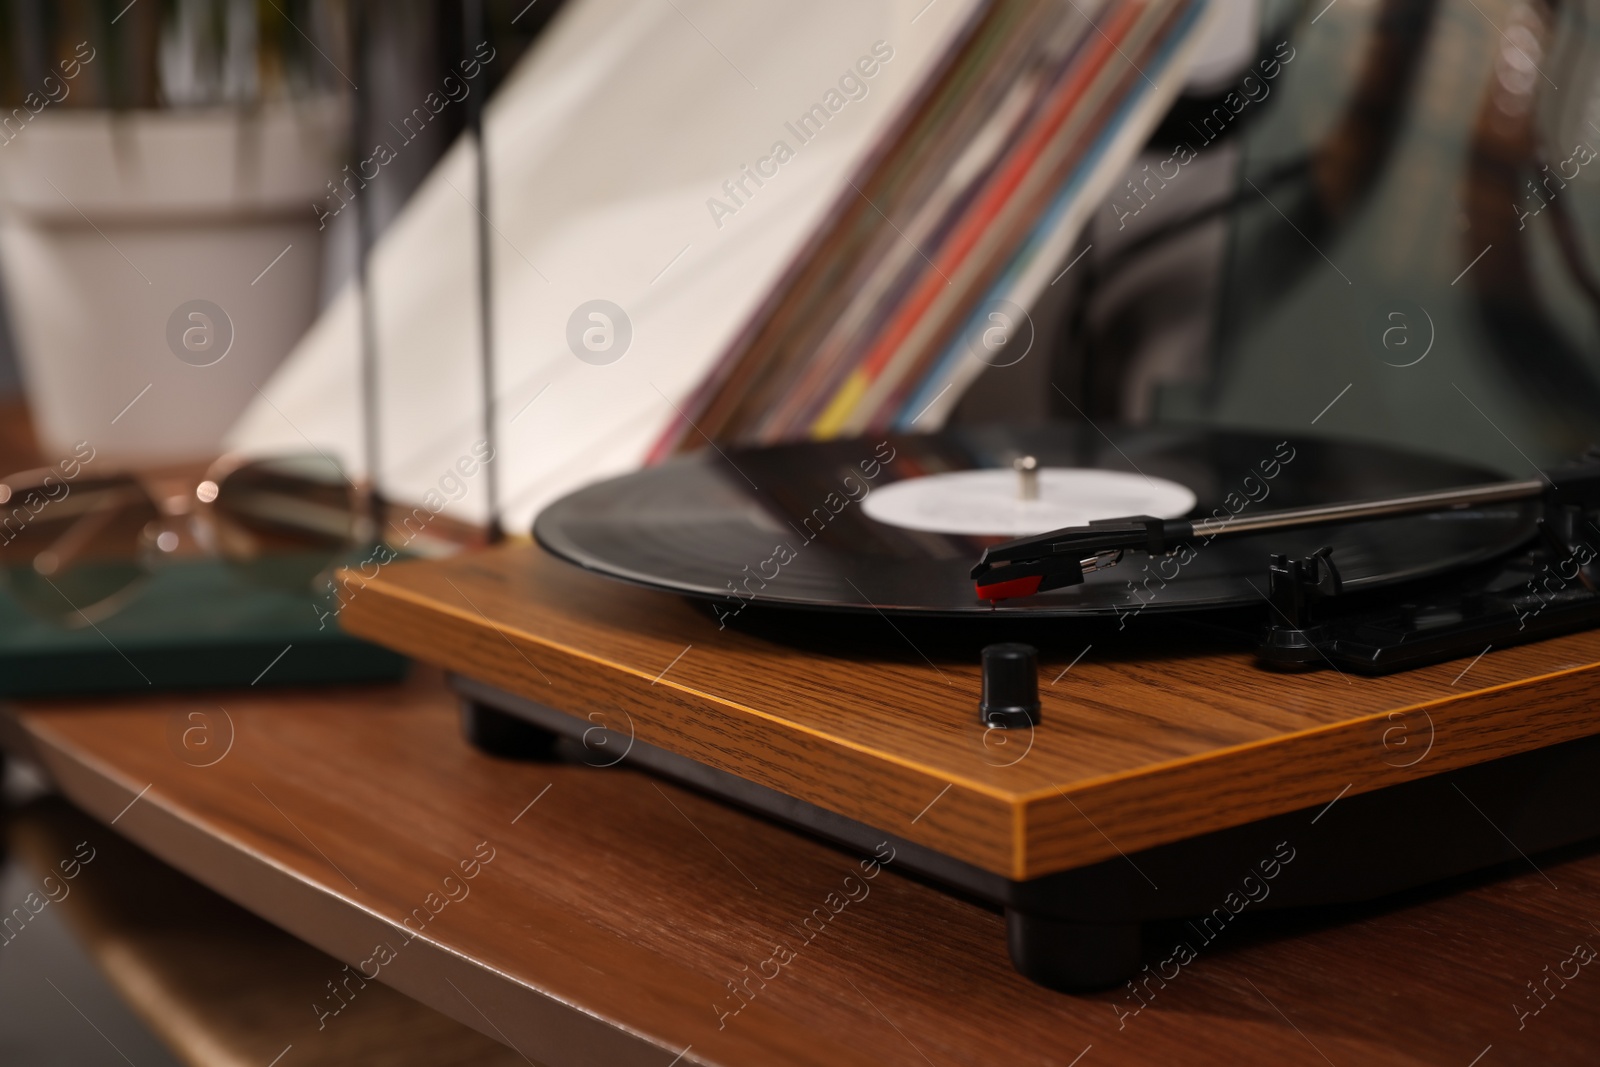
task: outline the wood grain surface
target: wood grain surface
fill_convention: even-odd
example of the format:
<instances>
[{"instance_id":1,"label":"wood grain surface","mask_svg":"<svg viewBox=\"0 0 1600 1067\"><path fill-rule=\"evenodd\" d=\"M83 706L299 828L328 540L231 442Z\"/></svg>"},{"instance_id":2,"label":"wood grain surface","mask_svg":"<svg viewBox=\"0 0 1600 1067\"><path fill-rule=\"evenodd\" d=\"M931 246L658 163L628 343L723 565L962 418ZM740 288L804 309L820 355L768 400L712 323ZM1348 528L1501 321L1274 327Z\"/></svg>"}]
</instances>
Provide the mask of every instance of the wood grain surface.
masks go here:
<instances>
[{"instance_id":1,"label":"wood grain surface","mask_svg":"<svg viewBox=\"0 0 1600 1067\"><path fill-rule=\"evenodd\" d=\"M41 455L35 440L30 412L25 402L18 396L0 393L0 469L0 478L41 465Z\"/></svg>"},{"instance_id":2,"label":"wood grain surface","mask_svg":"<svg viewBox=\"0 0 1600 1067\"><path fill-rule=\"evenodd\" d=\"M423 1006L386 985L352 981L349 1004L320 1021L312 1006L327 1003L327 981L344 977L343 964L163 864L115 832L55 797L30 804L7 819L7 843L24 859L51 902L111 984L179 1061L198 1067L257 1067L274 1062L295 1067L333 1067L355 1063L368 1067L514 1067L525 1062L514 1050ZM94 857L68 882L58 865L83 845Z\"/></svg>"},{"instance_id":3,"label":"wood grain surface","mask_svg":"<svg viewBox=\"0 0 1600 1067\"><path fill-rule=\"evenodd\" d=\"M1161 966L1178 940L1199 941L1180 924L1151 931L1147 959L1170 978L1149 980L1142 1004L1126 987L1079 998L1048 992L1015 975L1005 955L1002 916L885 868L808 943L796 929L859 869L859 858L635 771L494 760L462 743L452 704L436 675L423 670L405 686L308 692L190 694L14 707L6 720L13 749L31 750L74 802L172 865L342 961L360 966L382 942L398 950L377 978L546 1065L1055 1065L1426 1065L1589 1064L1600 1045L1600 975L1584 967L1564 983L1552 977L1580 942L1600 947L1600 853L1554 854L1426 894L1303 918L1245 914L1178 972ZM485 843L494 850L461 899L440 906L448 875ZM401 923L418 908L439 907L410 942ZM318 1040L311 1004L325 989L306 990L307 1043ZM782 968L770 963L776 941L794 953ZM727 983L744 981L752 992L736 998Z\"/></svg>"},{"instance_id":4,"label":"wood grain surface","mask_svg":"<svg viewBox=\"0 0 1600 1067\"><path fill-rule=\"evenodd\" d=\"M724 628L681 598L589 575L523 543L432 562L397 564L352 589L340 619L345 628L413 656L715 766L1014 879L1032 877L1502 756L1600 732L1589 697L1600 667L1600 631L1568 636L1382 678L1365 678L1327 670L1290 675L1262 670L1248 651L1193 638L1151 619L1134 618L1123 633L1104 627L1062 632L1041 653L1042 725L1020 735L985 732L975 718L981 683L975 654L949 655L883 618L824 641L835 622L818 616L819 641L800 643Z\"/></svg>"}]
</instances>

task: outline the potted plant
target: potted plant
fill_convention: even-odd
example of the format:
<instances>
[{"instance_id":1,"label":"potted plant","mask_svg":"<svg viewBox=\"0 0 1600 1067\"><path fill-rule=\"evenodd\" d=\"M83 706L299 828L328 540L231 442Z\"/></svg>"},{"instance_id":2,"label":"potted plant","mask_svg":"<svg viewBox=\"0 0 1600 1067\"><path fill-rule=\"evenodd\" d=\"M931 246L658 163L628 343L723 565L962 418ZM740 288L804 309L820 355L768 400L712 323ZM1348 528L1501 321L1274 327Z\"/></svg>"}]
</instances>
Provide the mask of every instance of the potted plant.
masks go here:
<instances>
[{"instance_id":1,"label":"potted plant","mask_svg":"<svg viewBox=\"0 0 1600 1067\"><path fill-rule=\"evenodd\" d=\"M66 455L81 440L115 461L147 464L209 456L256 389L309 325L318 309L324 230L313 208L344 165L349 92L342 5L289 0L13 0L0 6L0 54L18 58L0 71L0 274L23 379L43 448Z\"/></svg>"}]
</instances>

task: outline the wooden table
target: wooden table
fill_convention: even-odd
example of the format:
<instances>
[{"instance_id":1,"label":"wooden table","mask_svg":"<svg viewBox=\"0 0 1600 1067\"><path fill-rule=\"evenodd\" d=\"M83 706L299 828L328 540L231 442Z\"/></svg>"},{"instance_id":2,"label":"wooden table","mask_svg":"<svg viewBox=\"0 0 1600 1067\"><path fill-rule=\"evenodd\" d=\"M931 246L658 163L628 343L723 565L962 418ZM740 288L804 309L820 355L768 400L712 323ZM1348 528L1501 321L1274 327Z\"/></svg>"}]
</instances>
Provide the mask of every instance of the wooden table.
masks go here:
<instances>
[{"instance_id":1,"label":"wooden table","mask_svg":"<svg viewBox=\"0 0 1600 1067\"><path fill-rule=\"evenodd\" d=\"M259 1067L276 1061L302 1067L520 1067L525 1061L512 1049L423 1006L389 986L371 983L313 1040L306 1024L309 998L344 965L167 866L117 833L56 797L42 797L8 814L4 827L6 844L28 883L54 896L40 918L63 922L107 982L178 1063L194 1067ZM88 1051L89 1063L114 1063L126 1045L107 1046L78 1016L70 1020L105 1056ZM26 926L18 947L30 963L49 962ZM58 865L79 853L93 857L69 883ZM54 996L38 968L15 976ZM67 1013L81 1005L80 994L66 983ZM82 1014L98 1029L107 1021L90 1007ZM146 1067L137 1051L128 1058Z\"/></svg>"},{"instance_id":2,"label":"wooden table","mask_svg":"<svg viewBox=\"0 0 1600 1067\"><path fill-rule=\"evenodd\" d=\"M886 868L808 944L795 929L858 869L858 858L633 770L494 760L460 741L454 707L436 675L422 670L407 684L383 688L205 694L14 706L3 720L8 745L38 758L71 800L171 864L302 939L544 1064L1051 1064L1447 1064L1588 1064L1600 1048L1600 975L1568 961L1579 943L1600 947L1600 855L1591 849L1550 856L1426 894L1313 917L1245 916L1164 984L1150 979L1145 1007L1125 988L1078 998L1047 992L1014 974L1004 952L1001 916ZM326 976L348 992L307 989L304 1023L282 1041L302 1049L340 1024L332 1008L361 996L355 969ZM1178 927L1154 937L1158 960L1185 932ZM775 940L799 948L781 967L771 962ZM1527 982L1545 983L1545 1007L1534 1000Z\"/></svg>"}]
</instances>

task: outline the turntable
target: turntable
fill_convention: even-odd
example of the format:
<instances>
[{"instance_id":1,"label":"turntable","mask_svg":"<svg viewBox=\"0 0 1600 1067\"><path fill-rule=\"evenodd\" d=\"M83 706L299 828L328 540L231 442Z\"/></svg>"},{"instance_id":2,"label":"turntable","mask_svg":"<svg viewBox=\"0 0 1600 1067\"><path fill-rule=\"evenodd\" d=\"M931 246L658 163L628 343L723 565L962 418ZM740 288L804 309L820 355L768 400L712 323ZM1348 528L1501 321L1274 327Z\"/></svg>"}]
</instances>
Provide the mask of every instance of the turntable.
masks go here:
<instances>
[{"instance_id":1,"label":"turntable","mask_svg":"<svg viewBox=\"0 0 1600 1067\"><path fill-rule=\"evenodd\" d=\"M392 565L362 587L340 616L348 630L452 671L472 741L505 754L555 754L666 775L847 846L1006 909L1012 961L1036 981L1069 990L1151 978L1203 952L1242 912L1364 900L1600 834L1600 733L1589 698L1600 656L1594 576L1595 472L1587 465L1514 482L1451 460L1333 441L1166 429L1115 432L1056 425L1032 430L986 429L698 454L581 490L542 512L532 545L511 545L444 561Z\"/></svg>"}]
</instances>

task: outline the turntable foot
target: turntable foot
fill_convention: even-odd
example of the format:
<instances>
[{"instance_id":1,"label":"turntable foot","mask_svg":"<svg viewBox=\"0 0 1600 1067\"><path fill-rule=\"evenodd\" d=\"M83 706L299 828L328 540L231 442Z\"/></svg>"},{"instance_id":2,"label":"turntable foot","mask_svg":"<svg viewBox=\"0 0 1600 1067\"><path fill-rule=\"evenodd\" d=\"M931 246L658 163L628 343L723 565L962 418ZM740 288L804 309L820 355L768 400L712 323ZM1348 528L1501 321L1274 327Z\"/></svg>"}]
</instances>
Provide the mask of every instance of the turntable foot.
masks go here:
<instances>
[{"instance_id":1,"label":"turntable foot","mask_svg":"<svg viewBox=\"0 0 1600 1067\"><path fill-rule=\"evenodd\" d=\"M1066 992L1083 991L1120 984L1139 970L1141 954L1141 926L1137 923L1086 923L1006 909L1008 947L1013 964L1020 973L1046 987Z\"/></svg>"},{"instance_id":2,"label":"turntable foot","mask_svg":"<svg viewBox=\"0 0 1600 1067\"><path fill-rule=\"evenodd\" d=\"M467 742L487 754L503 758L551 761L558 758L556 751L557 735L527 721L469 698L462 698L460 702L462 732Z\"/></svg>"}]
</instances>

